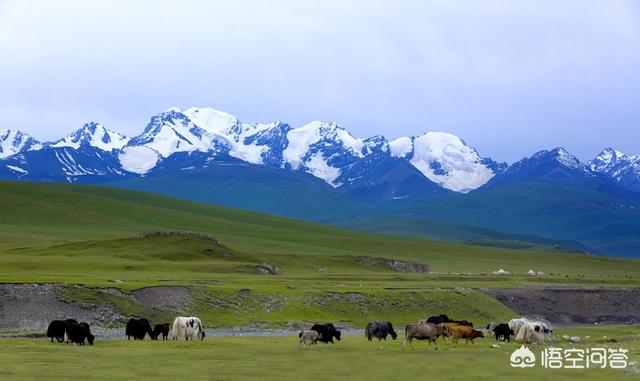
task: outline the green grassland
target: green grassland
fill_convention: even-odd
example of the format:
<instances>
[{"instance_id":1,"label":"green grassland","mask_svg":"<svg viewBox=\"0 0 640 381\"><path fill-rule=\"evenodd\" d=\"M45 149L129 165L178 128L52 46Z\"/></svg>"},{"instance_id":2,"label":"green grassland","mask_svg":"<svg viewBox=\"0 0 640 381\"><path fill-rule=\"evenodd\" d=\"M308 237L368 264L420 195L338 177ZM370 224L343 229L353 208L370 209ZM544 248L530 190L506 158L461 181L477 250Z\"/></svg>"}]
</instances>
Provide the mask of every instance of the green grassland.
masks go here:
<instances>
[{"instance_id":1,"label":"green grassland","mask_svg":"<svg viewBox=\"0 0 640 381\"><path fill-rule=\"evenodd\" d=\"M422 224L420 219L428 219L456 224L468 224L518 234L530 234L543 237L569 239L578 241L593 249L596 253L607 253L618 256L637 257L640 250L640 203L637 196L631 197L624 194L614 194L543 182L521 182L483 189L463 195L456 195L445 198L433 198L422 201L404 210L416 219L409 219L390 230L382 223L375 227L375 231L392 231L396 232L400 229L415 230L413 226Z\"/></svg>"},{"instance_id":2,"label":"green grassland","mask_svg":"<svg viewBox=\"0 0 640 381\"><path fill-rule=\"evenodd\" d=\"M200 316L208 328L250 327L259 328L296 328L317 321L331 321L343 326L360 327L373 319L389 319L398 327L438 312L478 322L503 321L515 315L510 309L476 289L483 287L494 288L541 285L628 287L640 285L640 261L545 250L546 246L500 248L429 240L366 233L130 191L82 185L0 182L0 282L58 283L57 299L88 307L104 305L124 316L146 316L154 322L171 320L178 311L146 307L128 295L135 290L147 286L170 285L187 286L191 296L180 312ZM209 337L203 342L98 340L94 346L79 347L49 342L45 339L0 339L0 378L15 380L50 379L127 380L142 379L173 380L186 377L193 380L296 379L461 379L484 380L507 379L638 379L636 372L607 369L576 370L514 369L508 365L510 353L518 346L514 343L491 348L494 338L479 339L476 344L455 348L441 342L439 352L418 341L415 352L400 350L400 341L367 343L362 336L347 336L335 345L299 346L296 337ZM632 361L639 355L638 326L558 329L558 334L592 336L579 345L625 347ZM430 274L398 273L385 264L375 264L375 257L430 264ZM257 274L255 267L265 263L282 270L278 275ZM487 275L500 267L514 272L514 276L504 277ZM545 271L544 277L528 277L523 274L530 269ZM123 321L113 321L111 325L120 329ZM125 296L109 291L117 287Z\"/></svg>"},{"instance_id":3,"label":"green grassland","mask_svg":"<svg viewBox=\"0 0 640 381\"><path fill-rule=\"evenodd\" d=\"M146 316L169 319L168 312L146 309L128 299L101 292L98 288L115 287L127 292L146 286L179 285L190 287L192 299L185 308L202 316L208 325L214 327L256 326L281 327L291 323L322 319L359 327L371 318L411 321L431 313L447 312L452 315L480 321L504 319L515 313L474 289L482 287L512 287L528 284L579 286L637 286L640 282L640 261L571 253L546 252L540 246L529 250L480 246L359 232L334 227L179 200L150 194L85 185L0 182L0 281L5 282L43 282L69 285L59 295L62 299L88 305L109 303L126 315ZM430 275L394 272L389 266L367 264L371 258L383 258L430 264ZM256 267L264 263L281 268L279 275L256 274ZM505 277L486 275L500 267L513 271L515 276ZM544 271L545 277L528 277L523 274L530 269Z\"/></svg>"},{"instance_id":4,"label":"green grassland","mask_svg":"<svg viewBox=\"0 0 640 381\"><path fill-rule=\"evenodd\" d=\"M91 277L108 272L155 278L152 268L170 263L177 278L204 277L217 266L210 266L208 271L198 271L196 264L213 264L217 260L195 253L211 244L206 240L170 236L146 240L136 238L140 233L158 231L193 231L215 236L221 244L247 261L272 261L283 266L286 275L317 273L316 265L326 265L330 270L327 274L348 274L373 270L338 262L336 266L330 266L339 257L351 257L342 261L353 262L353 257L363 256L402 259L429 263L433 272L487 272L503 267L521 274L532 268L551 274L635 277L640 275L640 261L565 253L551 253L458 244L415 238L362 233L333 227L185 201L150 194L83 185L0 182L0 255L3 261L15 261L11 265L26 264L24 269L2 266L5 277L36 276L47 269L60 272L59 277L81 277L80 271L71 263L61 266L54 266L56 262L64 263L74 256L82 256L82 261L74 260L84 273L90 272ZM81 262L90 263L92 257L99 261L100 267L84 266ZM139 267L126 268L126 261L138 262ZM56 274L45 274L46 279L55 280ZM150 259L156 259L155 263L144 266Z\"/></svg>"},{"instance_id":5,"label":"green grassland","mask_svg":"<svg viewBox=\"0 0 640 381\"><path fill-rule=\"evenodd\" d=\"M496 341L491 337L476 339L476 343L465 345L461 342L455 349L439 340L439 351L423 342L415 342L416 351L401 350L401 334L397 341L367 342L362 336L347 336L335 344L321 344L305 347L298 344L296 336L270 337L209 337L202 342L99 340L92 346L81 347L50 342L44 339L16 339L0 340L0 375L1 379L22 380L44 379L129 380L149 379L160 380L175 380L187 377L191 380L243 380L250 379L273 380L294 379L315 380L338 379L361 380L399 380L412 379L483 380L509 379L530 380L631 380L639 378L637 363L640 352L640 328L636 326L559 329L558 335L591 335L580 344L554 342L554 346L565 348L603 347L628 349L629 360L636 363L625 370L607 368L601 369L545 369L538 364L533 368L526 369L510 368L509 356L520 344L506 343L495 349L489 346ZM541 346L532 346L532 350L539 356Z\"/></svg>"}]
</instances>

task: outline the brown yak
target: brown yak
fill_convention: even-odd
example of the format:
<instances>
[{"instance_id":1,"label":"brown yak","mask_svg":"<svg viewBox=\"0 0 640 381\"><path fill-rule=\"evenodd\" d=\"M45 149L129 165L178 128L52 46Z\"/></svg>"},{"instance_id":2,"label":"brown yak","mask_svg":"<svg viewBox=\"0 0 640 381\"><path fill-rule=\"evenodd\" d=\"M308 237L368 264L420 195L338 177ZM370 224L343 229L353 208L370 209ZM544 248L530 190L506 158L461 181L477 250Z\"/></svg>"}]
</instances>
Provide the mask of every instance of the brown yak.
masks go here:
<instances>
[{"instance_id":1,"label":"brown yak","mask_svg":"<svg viewBox=\"0 0 640 381\"><path fill-rule=\"evenodd\" d=\"M484 337L484 334L480 331L467 326L459 326L452 327L450 328L452 332L453 336L453 346L455 347L459 339L465 339L465 344L466 346L470 340L474 345L474 339L478 337Z\"/></svg>"},{"instance_id":2,"label":"brown yak","mask_svg":"<svg viewBox=\"0 0 640 381\"><path fill-rule=\"evenodd\" d=\"M415 350L412 343L412 339L423 340L428 340L429 347L432 341L435 345L435 350L437 350L437 338L445 334L446 328L440 324L439 325L435 325L431 323L425 323L423 324L410 324L406 326L405 331L405 335L402 344L402 348L404 349L407 342L408 342L412 349Z\"/></svg>"}]
</instances>

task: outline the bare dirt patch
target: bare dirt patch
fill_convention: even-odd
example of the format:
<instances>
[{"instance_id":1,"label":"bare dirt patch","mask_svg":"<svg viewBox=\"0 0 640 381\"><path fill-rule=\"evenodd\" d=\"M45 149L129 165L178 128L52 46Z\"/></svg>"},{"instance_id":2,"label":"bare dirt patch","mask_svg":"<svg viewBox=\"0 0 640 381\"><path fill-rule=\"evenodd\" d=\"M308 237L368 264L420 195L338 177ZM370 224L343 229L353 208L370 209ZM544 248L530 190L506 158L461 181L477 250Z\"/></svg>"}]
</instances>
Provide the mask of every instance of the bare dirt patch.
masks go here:
<instances>
[{"instance_id":1,"label":"bare dirt patch","mask_svg":"<svg viewBox=\"0 0 640 381\"><path fill-rule=\"evenodd\" d=\"M66 286L55 284L0 284L0 327L11 329L34 328L46 328L50 321L69 318L74 318L80 321L85 321L91 323L104 323L117 319L122 316L109 305L93 305L89 306L61 300L57 296L60 290Z\"/></svg>"},{"instance_id":2,"label":"bare dirt patch","mask_svg":"<svg viewBox=\"0 0 640 381\"><path fill-rule=\"evenodd\" d=\"M137 302L148 308L179 311L181 310L183 305L192 297L190 291L187 287L177 286L153 286L135 290L132 293Z\"/></svg>"},{"instance_id":3,"label":"bare dirt patch","mask_svg":"<svg viewBox=\"0 0 640 381\"><path fill-rule=\"evenodd\" d=\"M479 289L484 293L494 298L520 314L546 320L557 325L594 324L594 323L621 324L640 323L640 288L605 289L601 288L559 288L521 287L510 289Z\"/></svg>"},{"instance_id":4,"label":"bare dirt patch","mask_svg":"<svg viewBox=\"0 0 640 381\"><path fill-rule=\"evenodd\" d=\"M429 273L429 264L423 263L394 260L383 258L360 257L360 263L370 266L386 266L397 272L412 272L416 273L425 274Z\"/></svg>"}]
</instances>

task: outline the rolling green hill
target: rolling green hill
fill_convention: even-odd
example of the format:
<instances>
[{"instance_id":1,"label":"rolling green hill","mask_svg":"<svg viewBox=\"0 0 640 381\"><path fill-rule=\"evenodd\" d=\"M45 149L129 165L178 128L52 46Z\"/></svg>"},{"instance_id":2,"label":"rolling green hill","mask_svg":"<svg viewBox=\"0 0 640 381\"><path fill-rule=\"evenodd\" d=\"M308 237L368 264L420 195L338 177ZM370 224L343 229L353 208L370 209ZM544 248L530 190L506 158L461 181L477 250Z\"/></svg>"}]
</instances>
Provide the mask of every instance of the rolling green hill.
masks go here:
<instances>
[{"instance_id":1,"label":"rolling green hill","mask_svg":"<svg viewBox=\"0 0 640 381\"><path fill-rule=\"evenodd\" d=\"M520 234L506 233L484 227L473 226L465 222L454 224L438 221L438 217L430 218L413 217L412 213L396 212L403 205L411 206L416 201L399 200L375 206L361 202L337 192L324 182L308 174L242 163L217 163L204 168L186 171L172 171L150 177L125 180L103 184L107 186L154 193L183 199L316 222L332 224L369 232L419 236L435 240L476 242L487 246L538 249L560 251L593 252L590 247L566 239L540 238L526 232Z\"/></svg>"},{"instance_id":2,"label":"rolling green hill","mask_svg":"<svg viewBox=\"0 0 640 381\"><path fill-rule=\"evenodd\" d=\"M311 257L316 256L370 256L429 262L433 271L481 272L494 270L498 267L510 267L518 271L525 271L541 262L552 263L560 269L573 273L596 263L600 272L602 264L610 264L606 270L625 272L624 261L576 254L551 254L448 243L417 238L380 235L353 231L340 228L191 202L150 194L95 186L48 183L30 183L0 182L0 197L2 204L0 211L0 247L4 251L56 250L67 244L83 241L103 242L132 237L144 232L169 230L198 232L215 236L227 247L254 257L288 255Z\"/></svg>"},{"instance_id":3,"label":"rolling green hill","mask_svg":"<svg viewBox=\"0 0 640 381\"><path fill-rule=\"evenodd\" d=\"M485 246L553 252L566 252L589 253L594 251L587 246L571 240L552 239L520 234L506 233L477 226L436 221L411 217L399 217L389 212L387 216L365 217L336 221L337 225L353 229L377 233L419 237L431 239Z\"/></svg>"},{"instance_id":4,"label":"rolling green hill","mask_svg":"<svg viewBox=\"0 0 640 381\"><path fill-rule=\"evenodd\" d=\"M508 308L475 289L482 287L511 287L527 284L598 285L620 286L635 285L640 277L640 261L569 253L555 253L442 242L418 238L374 234L175 199L157 195L103 187L69 184L0 182L0 278L5 282L54 283L66 285L58 296L63 300L89 306L104 304L115 306L122 316L140 315L166 319L176 312L144 308L129 297L117 297L98 288L116 287L127 292L148 286L168 285L189 287L191 295L186 311L204 317L210 326L281 326L314 318L359 326L368 319L384 317L396 321L412 321L427 314L440 311L481 321L505 318L514 314ZM390 260L430 264L430 275L395 271L387 264ZM486 275L499 267L513 271L515 276L505 277ZM532 278L524 275L528 269L542 270L546 276ZM278 269L277 275L263 275L258 269Z\"/></svg>"},{"instance_id":5,"label":"rolling green hill","mask_svg":"<svg viewBox=\"0 0 640 381\"><path fill-rule=\"evenodd\" d=\"M560 240L565 239L577 241L593 249L596 253L619 256L636 257L640 256L640 202L637 198L615 197L602 192L541 182L513 183L444 198L434 198L422 201L413 206L404 206L395 213L404 219L392 228L396 231L401 229L418 232L422 220L433 220L456 224L472 225L514 234L532 235ZM382 232L390 232L394 230L381 228L376 230Z\"/></svg>"},{"instance_id":6,"label":"rolling green hill","mask_svg":"<svg viewBox=\"0 0 640 381\"><path fill-rule=\"evenodd\" d=\"M371 206L336 192L325 182L304 172L297 172L264 166L241 163L213 163L207 167L185 171L175 171L144 178L137 178L107 183L102 185L154 193L200 202L219 205L264 213L320 222L372 213L374 210Z\"/></svg>"}]
</instances>

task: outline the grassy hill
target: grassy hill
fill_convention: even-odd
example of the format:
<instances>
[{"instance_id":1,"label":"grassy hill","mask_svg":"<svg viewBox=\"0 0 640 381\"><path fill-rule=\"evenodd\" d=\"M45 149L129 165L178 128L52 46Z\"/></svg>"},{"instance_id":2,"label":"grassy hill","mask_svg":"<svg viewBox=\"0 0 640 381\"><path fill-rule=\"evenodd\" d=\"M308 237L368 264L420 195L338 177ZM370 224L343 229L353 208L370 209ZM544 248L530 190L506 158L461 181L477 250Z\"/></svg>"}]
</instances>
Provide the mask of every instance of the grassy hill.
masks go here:
<instances>
[{"instance_id":1,"label":"grassy hill","mask_svg":"<svg viewBox=\"0 0 640 381\"><path fill-rule=\"evenodd\" d=\"M396 213L405 217L404 222L399 222L394 228L417 231L422 220L432 220L456 224L474 225L514 234L532 235L560 240L564 239L577 241L593 249L596 253L619 256L638 257L640 253L640 199L631 197L616 197L603 192L540 182L506 184L502 186L483 189L463 195L424 200L415 205L400 208ZM377 229L377 231L392 231L389 229Z\"/></svg>"},{"instance_id":2,"label":"grassy hill","mask_svg":"<svg viewBox=\"0 0 640 381\"><path fill-rule=\"evenodd\" d=\"M389 234L405 236L423 237L429 239L442 240L482 246L522 249L534 251L590 253L594 250L576 241L545 238L522 234L506 233L477 226L436 221L409 216L399 217L389 212L387 216L353 218L334 222L338 225L358 230L384 234Z\"/></svg>"},{"instance_id":3,"label":"grassy hill","mask_svg":"<svg viewBox=\"0 0 640 381\"><path fill-rule=\"evenodd\" d=\"M591 263L608 264L607 271L624 270L624 266L615 266L626 261L573 254L551 254L456 244L416 238L372 234L215 206L184 201L151 194L93 186L50 183L28 183L0 182L0 196L3 204L0 209L1 247L6 250L68 250L59 245L82 241L106 242L112 239L128 238L144 232L169 230L198 232L214 235L227 247L256 257L286 255L307 256L366 256L405 259L428 262L435 272L478 272L494 270L496 266L511 267L516 271L525 271L531 267L538 267L541 262L554 262L559 269L569 272L586 271ZM581 262L588 265L581 269Z\"/></svg>"},{"instance_id":4,"label":"grassy hill","mask_svg":"<svg viewBox=\"0 0 640 381\"><path fill-rule=\"evenodd\" d=\"M107 183L105 185L121 188L155 193L193 201L219 205L270 214L315 221L326 221L374 212L373 207L336 192L325 182L304 172L294 172L277 168L243 163L230 162L228 163L211 163L207 167L185 171L171 171L150 177L130 179Z\"/></svg>"},{"instance_id":5,"label":"grassy hill","mask_svg":"<svg viewBox=\"0 0 640 381\"><path fill-rule=\"evenodd\" d=\"M448 243L417 238L373 234L180 200L144 193L88 185L0 182L0 277L5 282L54 282L69 285L58 297L88 306L104 303L115 305L124 316L139 315L169 317L170 312L140 307L128 298L117 298L92 287L117 287L126 292L147 286L180 285L189 287L192 296L185 308L206 318L210 326L243 326L259 324L274 326L315 318L359 325L376 316L407 322L440 311L479 320L503 319L513 314L508 308L472 288L483 287L511 287L524 284L607 285L636 285L640 276L639 261L566 253L553 253ZM375 258L382 258L430 264L431 275L397 272ZM259 275L257 268L265 264L282 270L278 275ZM515 272L513 277L484 276L498 267ZM529 269L542 270L547 276L533 278L523 275Z\"/></svg>"},{"instance_id":6,"label":"grassy hill","mask_svg":"<svg viewBox=\"0 0 640 381\"><path fill-rule=\"evenodd\" d=\"M468 194L431 195L419 201L411 199L395 200L371 205L337 192L322 181L308 174L240 163L213 163L206 168L184 171L168 171L150 177L107 183L107 186L155 193L189 200L316 222L327 223L370 232L418 236L432 239L463 242L467 241L485 246L587 252L605 255L635 257L640 256L640 198L630 192L614 192L610 189L599 189L594 185L590 187L538 181L508 183L482 188ZM380 190L389 184L385 181L369 190Z\"/></svg>"}]
</instances>

